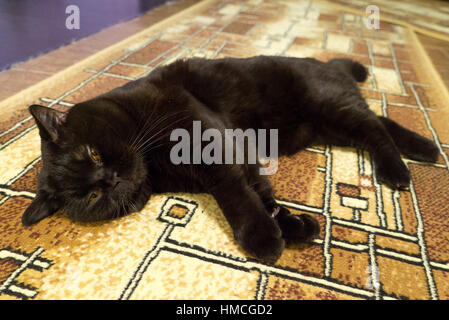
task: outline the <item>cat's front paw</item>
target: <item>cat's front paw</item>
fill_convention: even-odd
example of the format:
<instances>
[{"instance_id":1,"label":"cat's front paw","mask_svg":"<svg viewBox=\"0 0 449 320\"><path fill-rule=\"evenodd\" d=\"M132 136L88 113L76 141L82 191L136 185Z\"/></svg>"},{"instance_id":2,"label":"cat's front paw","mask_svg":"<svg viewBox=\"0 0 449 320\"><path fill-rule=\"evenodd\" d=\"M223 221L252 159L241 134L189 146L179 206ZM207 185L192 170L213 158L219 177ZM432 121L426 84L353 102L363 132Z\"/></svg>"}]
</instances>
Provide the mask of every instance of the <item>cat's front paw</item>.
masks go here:
<instances>
[{"instance_id":1,"label":"cat's front paw","mask_svg":"<svg viewBox=\"0 0 449 320\"><path fill-rule=\"evenodd\" d=\"M282 237L282 233L274 219L267 215L262 217L257 217L257 220L248 221L248 223L240 228L238 232L235 233L235 238L245 251L256 258L268 263L273 263L277 261L281 255L285 247L285 242Z\"/></svg>"},{"instance_id":2,"label":"cat's front paw","mask_svg":"<svg viewBox=\"0 0 449 320\"><path fill-rule=\"evenodd\" d=\"M402 189L408 187L410 183L410 173L407 167L400 157L392 159L386 159L376 163L376 168L375 168L378 181L385 184L393 189Z\"/></svg>"},{"instance_id":3,"label":"cat's front paw","mask_svg":"<svg viewBox=\"0 0 449 320\"><path fill-rule=\"evenodd\" d=\"M310 215L306 214L296 215L292 215L285 207L280 207L280 211L276 218L280 227L282 232L282 236L285 240L287 244L293 244L305 242L309 242L318 236L320 231L320 227L318 221Z\"/></svg>"},{"instance_id":4,"label":"cat's front paw","mask_svg":"<svg viewBox=\"0 0 449 320\"><path fill-rule=\"evenodd\" d=\"M402 150L405 156L413 160L427 162L436 162L438 158L440 153L438 148L436 144L432 141L424 137L420 136L416 134L412 140L407 146L402 148Z\"/></svg>"}]
</instances>

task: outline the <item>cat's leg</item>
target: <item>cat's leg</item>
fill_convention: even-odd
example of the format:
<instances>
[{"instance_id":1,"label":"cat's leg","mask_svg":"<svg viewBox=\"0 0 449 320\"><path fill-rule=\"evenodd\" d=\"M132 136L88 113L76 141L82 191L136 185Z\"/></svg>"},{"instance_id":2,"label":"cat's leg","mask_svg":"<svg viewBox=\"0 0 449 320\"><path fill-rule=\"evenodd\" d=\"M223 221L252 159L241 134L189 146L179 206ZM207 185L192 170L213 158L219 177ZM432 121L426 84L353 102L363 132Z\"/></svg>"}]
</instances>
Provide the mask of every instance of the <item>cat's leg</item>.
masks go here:
<instances>
[{"instance_id":1,"label":"cat's leg","mask_svg":"<svg viewBox=\"0 0 449 320\"><path fill-rule=\"evenodd\" d=\"M434 142L418 134L403 127L394 121L384 117L379 117L379 118L393 139L400 152L410 159L419 161L430 162L436 162L439 155L439 150Z\"/></svg>"},{"instance_id":2,"label":"cat's leg","mask_svg":"<svg viewBox=\"0 0 449 320\"><path fill-rule=\"evenodd\" d=\"M282 232L282 237L286 242L288 244L292 244L310 241L318 235L320 229L318 221L310 215L306 214L296 215L291 214L287 208L278 204L275 199L273 190L270 182L267 177L259 174L259 166L254 165L249 168L248 183L257 193L264 204L266 209L276 220Z\"/></svg>"},{"instance_id":3,"label":"cat's leg","mask_svg":"<svg viewBox=\"0 0 449 320\"><path fill-rule=\"evenodd\" d=\"M312 123L304 122L299 124L295 129L284 132L283 129L285 128L280 128L279 142L279 155L283 155L290 156L295 154L301 150L311 145L316 137L316 130Z\"/></svg>"},{"instance_id":4,"label":"cat's leg","mask_svg":"<svg viewBox=\"0 0 449 320\"><path fill-rule=\"evenodd\" d=\"M245 251L257 258L270 263L275 262L280 256L285 246L285 242L282 237L282 233L276 221L267 210L256 191L248 185L242 165L223 165L219 167L213 166L204 166L202 172L197 171L199 175L204 174L202 179L206 191L213 195L232 229L236 240Z\"/></svg>"},{"instance_id":5,"label":"cat's leg","mask_svg":"<svg viewBox=\"0 0 449 320\"><path fill-rule=\"evenodd\" d=\"M318 141L322 143L354 146L358 146L367 149L370 153L375 165L375 171L379 180L394 189L408 186L410 181L410 174L408 169L400 157L400 153L393 139L378 116L372 111L368 107L365 101L361 98L360 100L354 101L346 106L337 108L333 110L323 110L322 118L323 124Z\"/></svg>"}]
</instances>

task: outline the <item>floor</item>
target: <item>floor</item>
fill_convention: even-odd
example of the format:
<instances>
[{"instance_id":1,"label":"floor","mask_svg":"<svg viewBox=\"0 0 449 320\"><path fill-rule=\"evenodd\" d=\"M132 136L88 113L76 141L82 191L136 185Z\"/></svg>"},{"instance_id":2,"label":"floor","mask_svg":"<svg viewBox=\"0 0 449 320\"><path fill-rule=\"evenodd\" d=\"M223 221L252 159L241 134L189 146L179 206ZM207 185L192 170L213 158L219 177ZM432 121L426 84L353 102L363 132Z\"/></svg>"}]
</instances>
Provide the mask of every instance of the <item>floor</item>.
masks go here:
<instances>
[{"instance_id":1,"label":"floor","mask_svg":"<svg viewBox=\"0 0 449 320\"><path fill-rule=\"evenodd\" d=\"M0 72L0 101L32 85L39 82L98 51L122 40L133 34L142 30L172 14L199 1L197 0L180 0L175 2L169 2L137 17L129 21L116 24L92 35L25 62L17 64L8 70ZM418 36L435 66L440 73L447 87L449 87L449 43L423 35ZM123 17L148 10L149 6L164 2L163 0L150 1L134 0L132 5L124 9L118 4L118 0L112 0L112 7L125 10L122 14ZM93 30L120 17L115 10L109 9L108 13L111 17L102 20L86 29ZM7 2L1 2L0 7L0 32L0 38L5 36L5 30L2 26L6 22L3 8ZM51 30L39 30L45 33L52 32L52 38L61 41L67 36L65 32L55 33ZM0 50L0 68L9 58L8 50ZM11 33L6 33L11 41L17 41L14 39L24 39L16 35L20 31L11 29ZM28 18L23 21L28 21L22 28L29 30L37 18ZM80 12L90 2L82 0L69 1L69 3L80 3ZM23 54L28 52L32 40L22 41L26 49ZM68 2L63 0L57 8L65 8ZM50 15L54 15L55 7L50 11ZM81 37L83 33L88 31L82 31L76 36ZM100 16L90 13L90 17ZM46 42L47 49L51 42ZM27 33L21 33L23 37ZM12 20L13 17L6 17ZM98 0L102 2L107 0Z\"/></svg>"},{"instance_id":2,"label":"floor","mask_svg":"<svg viewBox=\"0 0 449 320\"><path fill-rule=\"evenodd\" d=\"M447 88L449 88L449 42L444 41L422 35L419 35L419 39L423 45L431 59L434 65L440 74Z\"/></svg>"},{"instance_id":3,"label":"floor","mask_svg":"<svg viewBox=\"0 0 449 320\"><path fill-rule=\"evenodd\" d=\"M366 29L355 16L306 0L211 0L195 12L182 13L163 27L145 31L141 41L132 39L107 51L115 51L117 55L102 53L105 57L87 66L75 66L55 76L52 87L46 82L28 95L18 94L20 98L58 108L97 96L159 66L180 57L240 57L259 54L306 55L325 60L332 58L352 58L370 66L371 78L360 88L377 115L384 115L438 143L441 155L438 164L426 164L407 159L413 181L409 189L397 192L381 186L375 178L372 164L366 152L332 147L316 146L288 158L279 159L278 173L270 177L278 200L297 214L310 214L320 220L320 237L308 247L286 249L277 264L263 264L248 257L233 239L232 231L213 198L205 194L156 194L141 213L107 223L90 226L73 223L60 213L28 228L21 227L21 213L35 195L37 176L41 166L38 134L24 102L17 109L19 114L7 122L2 109L0 120L0 225L0 251L6 258L0 270L0 279L7 279L3 286L6 298L63 299L307 299L449 299L449 243L447 239L449 220L443 218L449 210L449 152L449 131L447 125L447 99L432 93L442 88L432 75L421 76L415 69L429 67L419 50L413 50L414 43L403 37L405 29L385 23L379 32ZM319 31L311 34L313 23Z\"/></svg>"},{"instance_id":4,"label":"floor","mask_svg":"<svg viewBox=\"0 0 449 320\"><path fill-rule=\"evenodd\" d=\"M89 36L56 49L31 60L13 65L10 69L0 73L0 100L3 100L49 77L83 59L140 31L141 31L173 14L191 6L199 0L179 0L177 1L169 1L162 5L135 18L125 22L118 23ZM5 55L6 50L1 49L0 54ZM153 3L161 3L165 1L153 1ZM5 18L0 14L0 22ZM53 38L53 30L48 30L46 33L52 32ZM0 30L2 30L2 21L0 23ZM27 41L23 41L27 45L31 44ZM23 37L18 37L14 41L18 39L23 39ZM71 3L77 3L77 1L71 1ZM0 13L3 10L0 5ZM3 61L0 58L0 65ZM113 4L117 0L112 0ZM79 6L81 11L83 7ZM143 13L143 9L139 9ZM19 22L16 26L20 26Z\"/></svg>"},{"instance_id":5,"label":"floor","mask_svg":"<svg viewBox=\"0 0 449 320\"><path fill-rule=\"evenodd\" d=\"M8 69L15 63L22 62L49 52L60 47L93 34L118 23L130 20L162 4L168 0L94 0L59 0L55 2L50 0L37 1L31 0L23 0L19 1L0 1L0 39L7 44L0 52L0 71ZM75 16L79 16L79 24L74 24Z\"/></svg>"}]
</instances>

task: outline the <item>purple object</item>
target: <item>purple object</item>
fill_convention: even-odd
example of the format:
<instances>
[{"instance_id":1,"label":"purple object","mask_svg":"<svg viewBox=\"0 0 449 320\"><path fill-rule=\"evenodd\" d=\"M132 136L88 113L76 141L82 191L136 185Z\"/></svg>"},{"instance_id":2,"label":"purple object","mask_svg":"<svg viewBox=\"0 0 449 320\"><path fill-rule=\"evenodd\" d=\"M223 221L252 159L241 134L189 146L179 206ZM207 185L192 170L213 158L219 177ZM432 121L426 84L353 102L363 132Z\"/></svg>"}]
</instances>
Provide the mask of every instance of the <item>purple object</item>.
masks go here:
<instances>
[{"instance_id":1,"label":"purple object","mask_svg":"<svg viewBox=\"0 0 449 320\"><path fill-rule=\"evenodd\" d=\"M86 37L112 25L132 19L168 1L166 0L38 0L0 0L0 41L2 49L0 51L0 71L10 68L12 64L28 60L51 51L79 39ZM66 19L70 16L66 12L66 8L71 5L78 6L80 14L80 29L66 29Z\"/></svg>"}]
</instances>

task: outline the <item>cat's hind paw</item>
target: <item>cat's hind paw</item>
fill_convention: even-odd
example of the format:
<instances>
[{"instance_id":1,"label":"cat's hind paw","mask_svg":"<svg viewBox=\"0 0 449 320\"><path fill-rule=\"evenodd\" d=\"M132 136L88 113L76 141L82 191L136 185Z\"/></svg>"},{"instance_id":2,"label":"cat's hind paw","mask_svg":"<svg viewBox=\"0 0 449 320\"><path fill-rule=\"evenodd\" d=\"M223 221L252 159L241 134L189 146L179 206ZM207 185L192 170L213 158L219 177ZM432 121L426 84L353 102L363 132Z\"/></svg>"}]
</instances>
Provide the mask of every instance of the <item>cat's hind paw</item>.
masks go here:
<instances>
[{"instance_id":1,"label":"cat's hind paw","mask_svg":"<svg viewBox=\"0 0 449 320\"><path fill-rule=\"evenodd\" d=\"M428 162L432 162L432 163L436 162L439 156L440 152L436 144L432 141L424 137L417 135L416 134L412 141L407 145L402 147L401 150L407 158L418 161Z\"/></svg>"},{"instance_id":2,"label":"cat's hind paw","mask_svg":"<svg viewBox=\"0 0 449 320\"><path fill-rule=\"evenodd\" d=\"M282 236L285 240L287 244L294 244L306 242L310 242L319 235L320 227L318 221L310 215L306 214L298 215L294 215L289 212L286 208L280 206L280 210L276 217L277 220L282 232Z\"/></svg>"}]
</instances>

